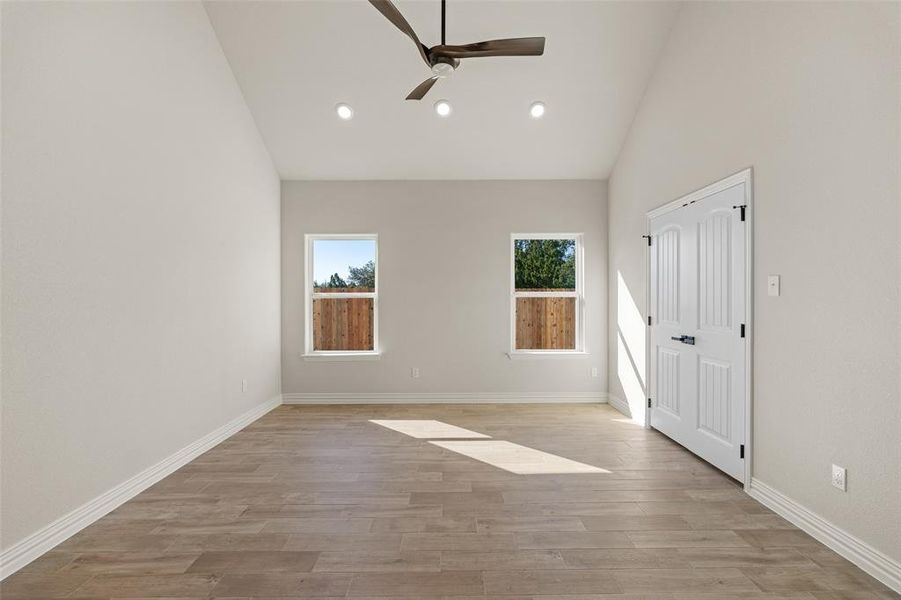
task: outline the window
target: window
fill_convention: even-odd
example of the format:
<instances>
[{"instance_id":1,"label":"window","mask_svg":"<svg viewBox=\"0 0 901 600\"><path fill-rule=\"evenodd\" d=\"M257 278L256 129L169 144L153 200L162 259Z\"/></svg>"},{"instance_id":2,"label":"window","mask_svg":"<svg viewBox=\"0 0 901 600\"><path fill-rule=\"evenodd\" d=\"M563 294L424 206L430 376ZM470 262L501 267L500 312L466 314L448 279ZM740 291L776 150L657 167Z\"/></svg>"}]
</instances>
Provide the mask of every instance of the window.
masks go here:
<instances>
[{"instance_id":1,"label":"window","mask_svg":"<svg viewBox=\"0 0 901 600\"><path fill-rule=\"evenodd\" d=\"M511 310L512 328L511 339L512 355L580 353L584 351L582 330L583 322L582 234L513 234L512 239Z\"/></svg>"},{"instance_id":2,"label":"window","mask_svg":"<svg viewBox=\"0 0 901 600\"><path fill-rule=\"evenodd\" d=\"M378 330L377 235L306 235L306 268L307 311L306 318L306 356L338 357L345 356L378 356Z\"/></svg>"}]
</instances>

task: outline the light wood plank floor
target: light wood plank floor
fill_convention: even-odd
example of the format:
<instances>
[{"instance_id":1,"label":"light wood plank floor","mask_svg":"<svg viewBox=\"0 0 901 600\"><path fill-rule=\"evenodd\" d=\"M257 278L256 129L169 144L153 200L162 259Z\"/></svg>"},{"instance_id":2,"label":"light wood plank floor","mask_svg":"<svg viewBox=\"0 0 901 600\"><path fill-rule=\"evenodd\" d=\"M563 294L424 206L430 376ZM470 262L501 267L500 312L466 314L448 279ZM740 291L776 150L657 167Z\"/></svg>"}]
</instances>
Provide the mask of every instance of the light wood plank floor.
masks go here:
<instances>
[{"instance_id":1,"label":"light wood plank floor","mask_svg":"<svg viewBox=\"0 0 901 600\"><path fill-rule=\"evenodd\" d=\"M899 598L888 589L750 498L732 481L659 434L634 426L606 405L429 405L421 406L282 406L51 551L0 585L2 599L59 597L78 598L172 597L183 598L378 598L547 600L756 599L809 600ZM441 447L433 443L445 423L487 436ZM433 420L441 423L374 424L370 420ZM453 437L471 435L454 429Z\"/></svg>"}]
</instances>

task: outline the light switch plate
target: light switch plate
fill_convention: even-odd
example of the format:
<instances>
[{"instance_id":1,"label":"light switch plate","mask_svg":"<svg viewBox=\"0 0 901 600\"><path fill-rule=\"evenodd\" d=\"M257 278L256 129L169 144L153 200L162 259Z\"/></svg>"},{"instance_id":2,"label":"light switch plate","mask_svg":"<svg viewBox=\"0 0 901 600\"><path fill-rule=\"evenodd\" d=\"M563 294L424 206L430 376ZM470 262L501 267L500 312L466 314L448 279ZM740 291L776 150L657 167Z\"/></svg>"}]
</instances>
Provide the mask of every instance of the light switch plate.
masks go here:
<instances>
[{"instance_id":1,"label":"light switch plate","mask_svg":"<svg viewBox=\"0 0 901 600\"><path fill-rule=\"evenodd\" d=\"M420 376L420 372L418 367L415 367L411 368L411 377L414 378L419 378Z\"/></svg>"},{"instance_id":2,"label":"light switch plate","mask_svg":"<svg viewBox=\"0 0 901 600\"><path fill-rule=\"evenodd\" d=\"M591 367L590 372L590 376L593 377L598 377L598 368L596 367Z\"/></svg>"},{"instance_id":3,"label":"light switch plate","mask_svg":"<svg viewBox=\"0 0 901 600\"><path fill-rule=\"evenodd\" d=\"M779 275L769 275L768 278L767 284L768 296L780 296L780 291L781 283Z\"/></svg>"}]
</instances>

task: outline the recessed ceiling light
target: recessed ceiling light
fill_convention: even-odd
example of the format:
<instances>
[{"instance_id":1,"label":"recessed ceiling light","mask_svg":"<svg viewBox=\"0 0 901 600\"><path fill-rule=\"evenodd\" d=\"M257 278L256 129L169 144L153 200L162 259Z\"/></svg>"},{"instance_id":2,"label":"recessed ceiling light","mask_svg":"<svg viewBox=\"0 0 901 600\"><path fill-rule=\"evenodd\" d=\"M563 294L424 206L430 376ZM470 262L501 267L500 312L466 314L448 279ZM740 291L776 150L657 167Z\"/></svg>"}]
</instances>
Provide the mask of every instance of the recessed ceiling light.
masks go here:
<instances>
[{"instance_id":1,"label":"recessed ceiling light","mask_svg":"<svg viewBox=\"0 0 901 600\"><path fill-rule=\"evenodd\" d=\"M531 117L535 119L541 118L545 112L545 107L544 103L540 101L536 101L531 104L529 112Z\"/></svg>"},{"instance_id":2,"label":"recessed ceiling light","mask_svg":"<svg viewBox=\"0 0 901 600\"><path fill-rule=\"evenodd\" d=\"M347 104L343 103L336 104L336 112L339 117L343 120L349 120L353 117L354 113L353 109Z\"/></svg>"},{"instance_id":3,"label":"recessed ceiling light","mask_svg":"<svg viewBox=\"0 0 901 600\"><path fill-rule=\"evenodd\" d=\"M440 116L445 117L449 116L452 110L450 103L447 101L442 99L437 101L434 105L435 112Z\"/></svg>"}]
</instances>

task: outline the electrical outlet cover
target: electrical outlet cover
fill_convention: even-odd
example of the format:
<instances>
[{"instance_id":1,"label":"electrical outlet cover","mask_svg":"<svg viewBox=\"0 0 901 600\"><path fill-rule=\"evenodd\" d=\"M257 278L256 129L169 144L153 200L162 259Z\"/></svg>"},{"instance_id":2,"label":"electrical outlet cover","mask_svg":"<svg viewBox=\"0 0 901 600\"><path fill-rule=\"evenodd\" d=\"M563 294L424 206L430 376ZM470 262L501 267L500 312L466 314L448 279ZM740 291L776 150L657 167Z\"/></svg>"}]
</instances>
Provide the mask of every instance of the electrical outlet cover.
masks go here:
<instances>
[{"instance_id":1,"label":"electrical outlet cover","mask_svg":"<svg viewBox=\"0 0 901 600\"><path fill-rule=\"evenodd\" d=\"M834 464L832 466L832 485L838 489L845 491L847 490L846 469Z\"/></svg>"}]
</instances>

